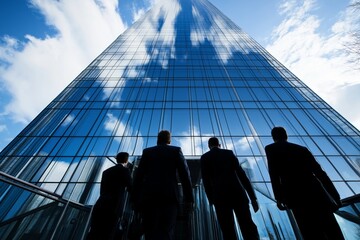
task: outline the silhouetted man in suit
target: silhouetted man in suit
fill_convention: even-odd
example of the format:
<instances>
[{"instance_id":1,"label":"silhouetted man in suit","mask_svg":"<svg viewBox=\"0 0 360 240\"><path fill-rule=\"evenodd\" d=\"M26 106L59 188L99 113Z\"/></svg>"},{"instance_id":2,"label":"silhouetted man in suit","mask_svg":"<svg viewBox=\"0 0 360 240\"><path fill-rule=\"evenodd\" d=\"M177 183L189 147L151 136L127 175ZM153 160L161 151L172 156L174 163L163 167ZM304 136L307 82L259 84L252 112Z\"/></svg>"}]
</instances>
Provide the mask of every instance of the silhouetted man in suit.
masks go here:
<instances>
[{"instance_id":1,"label":"silhouetted man in suit","mask_svg":"<svg viewBox=\"0 0 360 240\"><path fill-rule=\"evenodd\" d=\"M274 127L271 132L274 143L265 147L271 181L275 198L279 209L284 210L288 208L292 210L303 237L305 240L310 239L322 240L323 239L344 239L343 235L333 213L341 206L341 201L338 193L332 182L307 148L287 141L287 134L285 129L281 127ZM330 195L334 201L329 198Z\"/></svg>"},{"instance_id":2,"label":"silhouetted man in suit","mask_svg":"<svg viewBox=\"0 0 360 240\"><path fill-rule=\"evenodd\" d=\"M248 197L250 198L254 211L257 212L259 208L255 193L249 180L239 163L237 158L231 150L220 149L219 139L213 137L208 140L208 146L210 150L201 156L201 170L203 182L208 200L211 205L214 204L217 217L223 234L224 240L233 240L237 239L233 214L234 211L240 227L244 240L252 240L259 239L259 235L255 224L252 219L249 207L249 201Z\"/></svg>"},{"instance_id":3,"label":"silhouetted man in suit","mask_svg":"<svg viewBox=\"0 0 360 240\"><path fill-rule=\"evenodd\" d=\"M159 132L156 146L144 149L143 153L134 177L134 206L142 213L144 224L145 236L146 240L166 240L175 239L174 233L176 221L178 206L180 199L178 181L177 175L182 183L183 198L187 205L192 205L194 200L193 197L190 175L187 163L183 155L180 147L173 146L169 145L171 141L171 136L169 131L164 130Z\"/></svg>"},{"instance_id":4,"label":"silhouetted man in suit","mask_svg":"<svg viewBox=\"0 0 360 240\"><path fill-rule=\"evenodd\" d=\"M130 171L126 166L128 162L129 153L124 152L117 153L116 159L118 164L105 170L102 175L100 190L100 196L94 206L91 218L90 233L89 231L88 240L112 240L116 233L117 222L123 211L125 190L131 191L132 181Z\"/></svg>"}]
</instances>

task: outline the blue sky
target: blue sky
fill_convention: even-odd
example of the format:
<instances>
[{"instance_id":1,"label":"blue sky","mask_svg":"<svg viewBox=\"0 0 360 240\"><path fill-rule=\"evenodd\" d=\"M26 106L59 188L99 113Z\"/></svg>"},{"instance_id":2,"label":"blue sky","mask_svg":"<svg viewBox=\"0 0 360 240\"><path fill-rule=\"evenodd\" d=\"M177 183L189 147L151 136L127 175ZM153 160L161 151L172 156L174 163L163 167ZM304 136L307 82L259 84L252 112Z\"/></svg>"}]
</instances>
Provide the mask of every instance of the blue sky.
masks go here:
<instances>
[{"instance_id":1,"label":"blue sky","mask_svg":"<svg viewBox=\"0 0 360 240\"><path fill-rule=\"evenodd\" d=\"M155 2L165 0L56 0L0 0L0 151L99 54L123 31L146 12ZM353 0L209 0L220 10L264 47L321 97L360 130L360 86L360 75L349 62L349 56L344 52L344 47L351 37L351 31L360 20L358 16L347 7Z\"/></svg>"}]
</instances>

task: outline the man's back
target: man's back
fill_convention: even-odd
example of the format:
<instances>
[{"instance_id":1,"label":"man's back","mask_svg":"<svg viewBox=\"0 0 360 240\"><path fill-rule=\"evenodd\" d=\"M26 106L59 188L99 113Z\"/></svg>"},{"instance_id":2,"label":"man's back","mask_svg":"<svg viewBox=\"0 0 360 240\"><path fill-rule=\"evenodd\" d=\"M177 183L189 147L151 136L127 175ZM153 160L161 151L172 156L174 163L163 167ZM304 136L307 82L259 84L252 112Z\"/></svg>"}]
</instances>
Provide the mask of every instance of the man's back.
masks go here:
<instances>
[{"instance_id":1,"label":"man's back","mask_svg":"<svg viewBox=\"0 0 360 240\"><path fill-rule=\"evenodd\" d=\"M120 164L117 164L117 165L107 169L103 173L101 182L100 195L109 197L116 198L121 194L119 193L124 193L126 187L131 188L131 177L130 170Z\"/></svg>"},{"instance_id":2,"label":"man's back","mask_svg":"<svg viewBox=\"0 0 360 240\"><path fill-rule=\"evenodd\" d=\"M213 148L201 157L201 163L202 177L209 200L215 203L227 203L240 201L248 203L248 200L244 188L249 189L250 193L254 195L251 185L244 171L240 166L237 158L231 150L217 148Z\"/></svg>"},{"instance_id":3,"label":"man's back","mask_svg":"<svg viewBox=\"0 0 360 240\"><path fill-rule=\"evenodd\" d=\"M324 189L324 187L332 194L338 195L326 173L322 169L309 150L305 147L286 141L279 141L264 147L267 155L270 176L272 179L273 188L276 195L281 198L286 198L282 201L286 201L289 207L301 205L311 205L315 204L322 205L328 201L328 198Z\"/></svg>"},{"instance_id":4,"label":"man's back","mask_svg":"<svg viewBox=\"0 0 360 240\"><path fill-rule=\"evenodd\" d=\"M184 202L188 205L194 201L189 170L187 164L180 147L170 146L171 138L170 131L163 130L158 133L157 146L144 149L144 150L134 177L133 194L134 207L140 211L143 218L145 237L148 240L164 240L175 239L175 230L178 207L180 200L179 189L177 175L178 175L182 184L182 189L184 198Z\"/></svg>"},{"instance_id":5,"label":"man's back","mask_svg":"<svg viewBox=\"0 0 360 240\"><path fill-rule=\"evenodd\" d=\"M312 162L314 160L311 154L308 149L302 146L292 143L286 141L282 141L271 144L265 147L266 154L268 152L269 161L275 160L270 163L276 165L277 170L278 174L289 177L289 180L294 181L299 180L295 178L297 178L297 174L301 175L303 179L304 178L311 177L313 169Z\"/></svg>"},{"instance_id":6,"label":"man's back","mask_svg":"<svg viewBox=\"0 0 360 240\"><path fill-rule=\"evenodd\" d=\"M124 205L125 190L131 191L132 183L130 171L126 166L122 166L128 162L129 153L125 152L121 152L116 155L117 165L116 165L105 170L102 174L100 189L100 196L94 205L91 217L91 224L90 231L87 237L88 240L109 239L115 234L117 221L122 214Z\"/></svg>"},{"instance_id":7,"label":"man's back","mask_svg":"<svg viewBox=\"0 0 360 240\"><path fill-rule=\"evenodd\" d=\"M274 143L266 146L265 150L268 162L269 173L274 194L278 208L281 210L291 209L302 235L303 239L344 239L343 235L333 212L341 206L340 196L332 182L310 151L305 147L289 142L286 130L282 127L274 127L271 132Z\"/></svg>"},{"instance_id":8,"label":"man's back","mask_svg":"<svg viewBox=\"0 0 360 240\"><path fill-rule=\"evenodd\" d=\"M244 171L241 167L237 158L232 150L221 149L219 141L216 137L213 137L208 140L208 146L210 150L201 156L201 171L203 183L208 200L211 205L214 205L216 213L222 232L224 239L237 239L236 228L234 218L234 213L240 228L243 239L259 239L259 235L255 224L252 219L249 204L248 194L253 206L254 211L257 212L259 208L257 203L256 196L251 184Z\"/></svg>"},{"instance_id":9,"label":"man's back","mask_svg":"<svg viewBox=\"0 0 360 240\"><path fill-rule=\"evenodd\" d=\"M189 201L193 201L192 196L192 189L189 170L181 151L181 147L171 146L166 144L162 144L156 146L144 149L143 153L136 175L136 184L141 185L142 193L141 192L142 201L166 201L177 202L179 197L178 186L178 175L183 186L184 195Z\"/></svg>"}]
</instances>

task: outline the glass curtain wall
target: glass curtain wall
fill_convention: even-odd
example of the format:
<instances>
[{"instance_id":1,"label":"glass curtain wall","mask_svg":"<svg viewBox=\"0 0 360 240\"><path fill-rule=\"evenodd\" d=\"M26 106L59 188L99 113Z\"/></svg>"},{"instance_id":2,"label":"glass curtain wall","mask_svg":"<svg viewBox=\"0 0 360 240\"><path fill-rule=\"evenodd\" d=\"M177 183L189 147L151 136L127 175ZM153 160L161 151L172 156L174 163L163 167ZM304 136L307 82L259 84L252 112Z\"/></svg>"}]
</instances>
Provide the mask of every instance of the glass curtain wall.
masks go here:
<instances>
[{"instance_id":1,"label":"glass curtain wall","mask_svg":"<svg viewBox=\"0 0 360 240\"><path fill-rule=\"evenodd\" d=\"M113 156L120 151L126 151L136 160L144 148L155 145L158 131L166 128L172 132L172 144L181 146L187 159L197 159L207 151L207 139L212 136L219 137L222 147L234 151L256 189L260 204L260 211L253 215L262 237L294 239L293 225L287 213L278 211L272 193L264 146L273 142L270 133L273 126L285 126L291 141L308 147L332 180L343 198L350 198L360 193L360 132L355 128L249 36L206 0L163 0L122 34L92 62L0 153L0 171L54 193L65 199L85 205L93 205L99 195L99 185L102 171L115 164ZM0 185L0 221L7 221L22 211L40 206L42 201L37 201L37 195L25 194L8 185ZM356 222L348 237L353 240L360 231ZM207 203L205 198L198 206L208 213L212 210L203 205ZM339 220L345 229L349 221L338 215Z\"/></svg>"}]
</instances>

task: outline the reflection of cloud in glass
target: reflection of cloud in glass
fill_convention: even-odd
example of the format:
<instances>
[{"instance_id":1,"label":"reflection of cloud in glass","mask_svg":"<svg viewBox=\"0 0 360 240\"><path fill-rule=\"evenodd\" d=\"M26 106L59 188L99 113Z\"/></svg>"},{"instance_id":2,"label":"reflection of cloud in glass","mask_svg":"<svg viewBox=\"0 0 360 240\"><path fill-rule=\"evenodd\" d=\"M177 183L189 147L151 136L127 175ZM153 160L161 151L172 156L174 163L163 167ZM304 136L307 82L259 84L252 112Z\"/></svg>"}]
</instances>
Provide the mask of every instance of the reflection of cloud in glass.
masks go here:
<instances>
[{"instance_id":1,"label":"reflection of cloud in glass","mask_svg":"<svg viewBox=\"0 0 360 240\"><path fill-rule=\"evenodd\" d=\"M199 33L195 30L197 29L192 29L190 36L192 37L190 37L192 45L193 46L197 46L205 41L205 34L203 33ZM196 21L199 22L199 25L204 25L204 21L205 21L201 14L198 12L197 7L196 9L193 5L192 12L193 16Z\"/></svg>"},{"instance_id":2,"label":"reflection of cloud in glass","mask_svg":"<svg viewBox=\"0 0 360 240\"><path fill-rule=\"evenodd\" d=\"M174 27L176 18L181 8L178 1L171 1L165 0L160 4L155 5L151 10L154 13L145 15L143 19L138 19L142 26L149 26L146 30L146 35L136 36L141 37L141 41L131 38L124 40L124 44L129 46L124 56L116 60L112 60L104 59L95 63L95 67L98 67L101 71L97 79L103 89L103 99L115 100L111 106L118 106L119 101L122 97L123 91L122 87L126 87L127 81L141 81L144 83L150 83L157 82L157 80L147 76L145 65L151 64L158 64L165 70L168 66L168 61L175 58L175 31ZM107 51L111 52L115 52L122 48L117 45L108 48ZM128 60L126 56L132 55L136 56L141 54L141 58L137 57ZM130 28L126 31L137 31L139 30ZM157 36L157 44L154 43L154 36ZM175 14L165 15L166 12L171 12ZM112 66L108 70L106 66ZM138 35L134 32L134 36ZM160 49L168 49L165 51ZM126 66L125 70L122 66Z\"/></svg>"},{"instance_id":3,"label":"reflection of cloud in glass","mask_svg":"<svg viewBox=\"0 0 360 240\"><path fill-rule=\"evenodd\" d=\"M143 83L152 83L152 82L156 83L159 81L156 79L152 80L151 78L144 78L143 81Z\"/></svg>"},{"instance_id":4,"label":"reflection of cloud in glass","mask_svg":"<svg viewBox=\"0 0 360 240\"><path fill-rule=\"evenodd\" d=\"M110 132L113 137L115 141L119 142L121 145L120 149L122 150L120 151L130 151L129 154L131 155L139 151L139 149L143 149L144 145L144 141L142 136L140 132L138 131L134 131L131 126L127 126L111 113L107 113L107 119L105 122L104 126L106 131ZM126 110L126 114L131 114L131 110ZM136 138L126 137L128 136L136 136Z\"/></svg>"},{"instance_id":5,"label":"reflection of cloud in glass","mask_svg":"<svg viewBox=\"0 0 360 240\"><path fill-rule=\"evenodd\" d=\"M240 150L245 150L243 151L247 150L252 149L249 147L255 143L255 141L254 137L244 137L242 138L236 142L235 141L235 145L239 147Z\"/></svg>"},{"instance_id":6,"label":"reflection of cloud in glass","mask_svg":"<svg viewBox=\"0 0 360 240\"><path fill-rule=\"evenodd\" d=\"M68 115L65 119L62 124L62 126L68 126L71 122L72 124L72 120L73 121L75 117L72 115Z\"/></svg>"},{"instance_id":7,"label":"reflection of cloud in glass","mask_svg":"<svg viewBox=\"0 0 360 240\"><path fill-rule=\"evenodd\" d=\"M91 98L87 95L84 95L83 100L85 101L87 101Z\"/></svg>"},{"instance_id":8,"label":"reflection of cloud in glass","mask_svg":"<svg viewBox=\"0 0 360 240\"><path fill-rule=\"evenodd\" d=\"M126 126L117 118L112 114L110 113L108 114L107 115L107 119L105 123L105 129L110 132L111 132L113 136L123 136L125 132L125 128Z\"/></svg>"},{"instance_id":9,"label":"reflection of cloud in glass","mask_svg":"<svg viewBox=\"0 0 360 240\"><path fill-rule=\"evenodd\" d=\"M229 149L233 150L234 152L238 157L245 156L253 155L252 150L252 148L255 148L256 142L256 141L255 137L243 137L236 141L227 140L226 143L226 147ZM256 159L251 157L252 158L247 157L245 160L249 163L250 167L253 168L256 163Z\"/></svg>"},{"instance_id":10,"label":"reflection of cloud in glass","mask_svg":"<svg viewBox=\"0 0 360 240\"><path fill-rule=\"evenodd\" d=\"M175 58L175 46L174 39L175 38L171 37L176 35L174 26L176 18L181 8L177 1L173 1L163 0L161 4L157 4L152 8L153 14L147 14L144 20L144 24L146 24L154 27L148 29L148 34L144 38L139 47L140 49L148 54L147 62L140 60L138 65L144 65L149 62L150 58L152 61L156 60L163 68L167 68L168 60ZM152 45L154 35L158 36L157 42L160 44L153 44ZM172 12L172 14L164 16L166 12ZM169 50L166 51L158 50L165 48ZM149 46L152 44L150 48Z\"/></svg>"},{"instance_id":11,"label":"reflection of cloud in glass","mask_svg":"<svg viewBox=\"0 0 360 240\"><path fill-rule=\"evenodd\" d=\"M245 159L249 166L248 167L249 169L253 169L256 168L257 162L259 160L253 157L249 157Z\"/></svg>"},{"instance_id":12,"label":"reflection of cloud in glass","mask_svg":"<svg viewBox=\"0 0 360 240\"><path fill-rule=\"evenodd\" d=\"M200 11L193 5L192 11L193 21L199 23L198 26L206 26L209 28L206 32L197 30L196 26L192 26L190 37L193 46L197 46L209 41L212 45L217 53L217 57L218 57L226 64L229 59L231 58L233 53L238 52L245 54L249 52L244 44L240 50L239 45L244 41L240 39L235 39L234 36L238 36L238 30L231 27L228 27L228 23L225 22L223 18L217 15L211 15L207 12ZM218 37L223 36L225 31L226 36L230 36L224 41ZM223 32L219 33L219 29L222 29ZM211 25L209 24L211 21Z\"/></svg>"},{"instance_id":13,"label":"reflection of cloud in glass","mask_svg":"<svg viewBox=\"0 0 360 240\"><path fill-rule=\"evenodd\" d=\"M212 43L221 60L226 64L229 59L231 58L233 53L240 52L244 54L250 53L249 52L244 44L240 49L238 45L243 43L243 39L235 39L234 36L239 36L237 31L235 31L235 29L227 27L227 23L223 21L225 20L224 19L219 17L220 16L215 16L214 19L215 25L222 26L223 26L222 29L226 29L226 36L233 36L227 38L227 41L219 41L219 39L213 39ZM216 28L212 28L210 33L209 34L209 35L218 36L215 29ZM210 40L211 42L211 37Z\"/></svg>"},{"instance_id":14,"label":"reflection of cloud in glass","mask_svg":"<svg viewBox=\"0 0 360 240\"><path fill-rule=\"evenodd\" d=\"M39 181L42 182L60 182L63 178L69 168L71 162L67 162L58 160L59 161L52 161L44 173ZM55 191L58 186L58 184L48 183L42 183L41 187L50 191L55 192Z\"/></svg>"},{"instance_id":15,"label":"reflection of cloud in glass","mask_svg":"<svg viewBox=\"0 0 360 240\"><path fill-rule=\"evenodd\" d=\"M97 81L100 85L102 88L103 94L104 94L102 98L104 100L109 99L113 95L111 105L115 107L119 105L119 102L121 98L124 86L125 86L125 79L121 78L118 76L115 77L111 75L110 74L109 78L98 78ZM125 70L121 70L122 74Z\"/></svg>"},{"instance_id":16,"label":"reflection of cloud in glass","mask_svg":"<svg viewBox=\"0 0 360 240\"><path fill-rule=\"evenodd\" d=\"M207 141L209 140L203 137L210 136L211 138L212 134L200 134L200 131L194 126L191 128L193 129L192 133L186 132L182 132L181 136L182 135L187 137L181 137L176 139L179 143L184 155L200 155L204 154L202 146L207 146Z\"/></svg>"}]
</instances>

